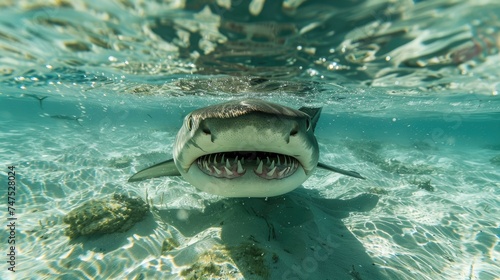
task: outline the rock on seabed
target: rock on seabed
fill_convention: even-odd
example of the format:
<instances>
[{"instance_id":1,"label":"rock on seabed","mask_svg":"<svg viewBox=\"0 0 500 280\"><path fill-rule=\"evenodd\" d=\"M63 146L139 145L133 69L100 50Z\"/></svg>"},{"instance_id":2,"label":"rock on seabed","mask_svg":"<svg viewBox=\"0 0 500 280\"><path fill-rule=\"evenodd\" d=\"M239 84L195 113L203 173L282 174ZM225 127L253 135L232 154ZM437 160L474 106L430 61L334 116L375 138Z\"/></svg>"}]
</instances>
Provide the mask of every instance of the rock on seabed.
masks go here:
<instances>
[{"instance_id":1,"label":"rock on seabed","mask_svg":"<svg viewBox=\"0 0 500 280\"><path fill-rule=\"evenodd\" d=\"M143 219L143 218L149 210L149 205L140 198L132 198L122 194L115 194L101 199L94 199L86 202L69 212L62 220L70 226L65 230L65 234L71 238L76 238L80 236L85 236L95 234L105 234L117 232L124 232L131 228L134 224Z\"/></svg>"}]
</instances>

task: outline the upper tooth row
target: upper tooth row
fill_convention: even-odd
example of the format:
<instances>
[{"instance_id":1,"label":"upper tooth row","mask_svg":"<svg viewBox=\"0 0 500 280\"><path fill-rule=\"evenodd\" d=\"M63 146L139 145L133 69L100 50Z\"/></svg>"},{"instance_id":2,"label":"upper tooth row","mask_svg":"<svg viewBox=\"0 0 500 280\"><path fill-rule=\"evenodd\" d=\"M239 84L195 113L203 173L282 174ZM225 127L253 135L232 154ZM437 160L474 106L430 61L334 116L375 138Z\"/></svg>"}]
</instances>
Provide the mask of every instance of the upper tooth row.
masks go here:
<instances>
[{"instance_id":1,"label":"upper tooth row","mask_svg":"<svg viewBox=\"0 0 500 280\"><path fill-rule=\"evenodd\" d=\"M219 154L209 154L207 159L207 156L205 160L206 161L211 162L215 163L213 164L218 164L217 157ZM225 160L226 164L226 165L229 169L229 159L225 159L225 156L224 152L220 160L220 163L223 163L224 161ZM238 161L238 156L236 156L233 162L233 164L236 164L239 160ZM244 158L241 158L241 163L244 164ZM213 155L215 155L212 162L212 156Z\"/></svg>"},{"instance_id":2,"label":"upper tooth row","mask_svg":"<svg viewBox=\"0 0 500 280\"><path fill-rule=\"evenodd\" d=\"M293 163L294 161L291 157L286 155L282 155L282 156L284 159L283 165L287 166L288 165ZM275 161L274 158L271 162L270 157L266 157L266 165L270 165L271 170L275 165ZM281 165L281 159L279 155L276 156L277 160L277 165ZM261 160L258 156L257 159L257 164L259 164L265 160Z\"/></svg>"},{"instance_id":3,"label":"upper tooth row","mask_svg":"<svg viewBox=\"0 0 500 280\"><path fill-rule=\"evenodd\" d=\"M231 166L229 162L230 161L226 159L226 163L223 167L227 173L227 174L232 175L233 175L233 172L228 169L232 167ZM237 160L237 173L241 173L245 171L244 170L242 166L242 161L244 160ZM203 167L207 169L208 170L210 170L209 163L208 161L204 160L202 162ZM216 166L212 166L216 172L216 173L221 174L221 172ZM215 161L214 163L216 163Z\"/></svg>"}]
</instances>

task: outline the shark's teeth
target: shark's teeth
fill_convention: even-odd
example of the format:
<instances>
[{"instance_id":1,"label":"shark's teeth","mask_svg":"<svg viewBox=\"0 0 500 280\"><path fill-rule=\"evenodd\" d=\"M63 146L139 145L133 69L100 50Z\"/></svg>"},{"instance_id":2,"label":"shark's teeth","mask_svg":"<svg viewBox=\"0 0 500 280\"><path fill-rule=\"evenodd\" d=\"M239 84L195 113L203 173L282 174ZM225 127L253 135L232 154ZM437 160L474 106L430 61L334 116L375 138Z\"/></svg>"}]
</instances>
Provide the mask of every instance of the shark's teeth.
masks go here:
<instances>
[{"instance_id":1,"label":"shark's teeth","mask_svg":"<svg viewBox=\"0 0 500 280\"><path fill-rule=\"evenodd\" d=\"M275 167L270 170L272 171L269 171L266 175L270 177L272 177L275 172L277 167L275 165ZM274 164L274 161L273 162Z\"/></svg>"},{"instance_id":2,"label":"shark's teeth","mask_svg":"<svg viewBox=\"0 0 500 280\"><path fill-rule=\"evenodd\" d=\"M283 171L278 172L278 176L281 177L283 176L285 172L290 168L288 167L282 170Z\"/></svg>"},{"instance_id":3,"label":"shark's teeth","mask_svg":"<svg viewBox=\"0 0 500 280\"><path fill-rule=\"evenodd\" d=\"M237 163L237 173L243 173L244 171L243 167L242 169L242 164L239 160Z\"/></svg>"},{"instance_id":4,"label":"shark's teeth","mask_svg":"<svg viewBox=\"0 0 500 280\"><path fill-rule=\"evenodd\" d=\"M256 161L263 167L261 171L258 167L255 171L255 174L260 177L268 180L277 179L283 179L294 174L299 166L299 162L295 158L285 155L277 155L273 157L269 157L269 164L263 165L264 161Z\"/></svg>"},{"instance_id":5,"label":"shark's teeth","mask_svg":"<svg viewBox=\"0 0 500 280\"><path fill-rule=\"evenodd\" d=\"M217 167L213 166L214 169L217 174L220 175L222 173L221 170L220 171Z\"/></svg>"},{"instance_id":6,"label":"shark's teeth","mask_svg":"<svg viewBox=\"0 0 500 280\"><path fill-rule=\"evenodd\" d=\"M208 154L201 157L196 161L199 169L207 175L223 179L232 179L240 177L246 174L246 168L253 168L254 173L259 177L269 180L278 179L283 179L290 176L295 173L300 164L295 158L287 155L267 153L257 155L259 152L237 154L237 152L225 152L221 153Z\"/></svg>"},{"instance_id":7,"label":"shark's teeth","mask_svg":"<svg viewBox=\"0 0 500 280\"><path fill-rule=\"evenodd\" d=\"M263 168L263 161L260 161L260 162L256 170L254 171L258 174L262 174Z\"/></svg>"},{"instance_id":8,"label":"shark's teeth","mask_svg":"<svg viewBox=\"0 0 500 280\"><path fill-rule=\"evenodd\" d=\"M197 164L200 170L206 174L214 177L221 178L231 179L243 176L246 172L245 166L242 163L237 157L234 159L227 154L221 153L216 153L212 154L208 154L197 159Z\"/></svg>"}]
</instances>

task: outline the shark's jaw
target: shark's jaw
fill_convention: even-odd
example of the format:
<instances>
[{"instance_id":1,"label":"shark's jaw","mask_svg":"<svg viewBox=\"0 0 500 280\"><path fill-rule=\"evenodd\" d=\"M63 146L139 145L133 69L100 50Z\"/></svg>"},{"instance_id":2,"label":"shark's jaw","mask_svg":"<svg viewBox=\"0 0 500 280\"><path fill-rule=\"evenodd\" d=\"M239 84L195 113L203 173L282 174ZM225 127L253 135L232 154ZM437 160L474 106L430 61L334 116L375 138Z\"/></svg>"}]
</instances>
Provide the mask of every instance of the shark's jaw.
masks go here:
<instances>
[{"instance_id":1,"label":"shark's jaw","mask_svg":"<svg viewBox=\"0 0 500 280\"><path fill-rule=\"evenodd\" d=\"M310 127L310 119L308 115L297 110L271 103L263 103L259 100L245 100L240 102L224 103L225 110L220 110L220 105L208 107L199 112L195 111L185 118L184 125L178 133L174 150L174 161L180 173L186 180L199 189L206 192L227 197L265 197L281 195L298 187L311 175L317 164L319 155L317 142ZM228 104L238 108L238 113L232 116L220 116L215 113L222 111L226 112L232 108ZM276 112L267 111L270 105ZM214 113L207 115L207 110ZM264 104L266 108L259 110Z\"/></svg>"},{"instance_id":2,"label":"shark's jaw","mask_svg":"<svg viewBox=\"0 0 500 280\"><path fill-rule=\"evenodd\" d=\"M256 151L250 152L224 152L211 154L200 157L196 160L197 167L206 174L213 177L231 179L238 178L245 175L248 170L251 170L259 177L270 180L277 179L283 179L291 175L296 171L300 164L294 157L280 154Z\"/></svg>"}]
</instances>

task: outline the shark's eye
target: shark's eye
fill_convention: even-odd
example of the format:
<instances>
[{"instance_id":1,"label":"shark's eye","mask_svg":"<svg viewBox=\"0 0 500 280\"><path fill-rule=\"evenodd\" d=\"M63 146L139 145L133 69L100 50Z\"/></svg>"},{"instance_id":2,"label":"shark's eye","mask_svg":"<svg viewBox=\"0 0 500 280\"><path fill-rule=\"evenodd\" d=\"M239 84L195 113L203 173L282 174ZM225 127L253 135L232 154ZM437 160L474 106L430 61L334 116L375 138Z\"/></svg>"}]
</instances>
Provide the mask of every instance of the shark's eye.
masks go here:
<instances>
[{"instance_id":1,"label":"shark's eye","mask_svg":"<svg viewBox=\"0 0 500 280\"><path fill-rule=\"evenodd\" d=\"M194 121L192 117L190 116L189 116L186 122L186 126L189 131L191 131L194 125Z\"/></svg>"}]
</instances>

